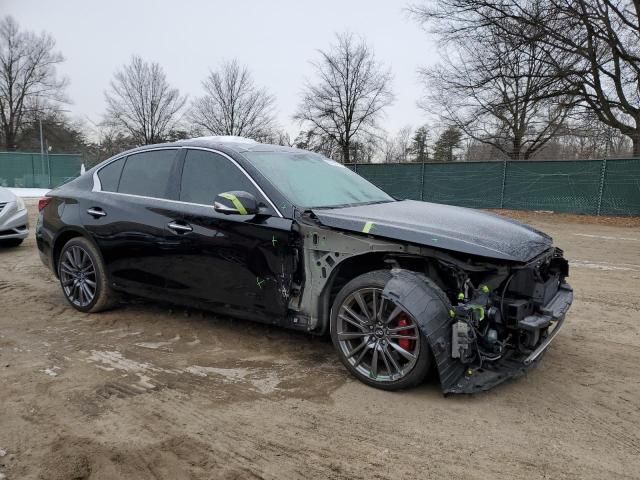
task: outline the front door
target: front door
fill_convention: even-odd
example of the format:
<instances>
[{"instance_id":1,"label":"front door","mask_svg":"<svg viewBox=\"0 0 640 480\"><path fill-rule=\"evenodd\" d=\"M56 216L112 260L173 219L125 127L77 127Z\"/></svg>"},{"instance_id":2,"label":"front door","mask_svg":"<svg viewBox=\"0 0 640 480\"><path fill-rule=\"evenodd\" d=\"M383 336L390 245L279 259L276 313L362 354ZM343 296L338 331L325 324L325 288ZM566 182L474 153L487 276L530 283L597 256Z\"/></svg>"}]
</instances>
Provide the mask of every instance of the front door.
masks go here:
<instances>
[{"instance_id":1,"label":"front door","mask_svg":"<svg viewBox=\"0 0 640 480\"><path fill-rule=\"evenodd\" d=\"M188 149L184 158L179 193L183 215L177 220L189 229L181 237L180 251L173 262L168 273L177 288L184 288L192 298L202 301L263 314L274 317L281 317L286 314L294 269L295 253L291 246L292 240L292 221L280 217L244 171L228 158L220 154L204 150ZM219 192L234 191L248 191L267 207L269 214L264 216L240 215L226 215L218 213L213 208L214 199Z\"/></svg>"}]
</instances>

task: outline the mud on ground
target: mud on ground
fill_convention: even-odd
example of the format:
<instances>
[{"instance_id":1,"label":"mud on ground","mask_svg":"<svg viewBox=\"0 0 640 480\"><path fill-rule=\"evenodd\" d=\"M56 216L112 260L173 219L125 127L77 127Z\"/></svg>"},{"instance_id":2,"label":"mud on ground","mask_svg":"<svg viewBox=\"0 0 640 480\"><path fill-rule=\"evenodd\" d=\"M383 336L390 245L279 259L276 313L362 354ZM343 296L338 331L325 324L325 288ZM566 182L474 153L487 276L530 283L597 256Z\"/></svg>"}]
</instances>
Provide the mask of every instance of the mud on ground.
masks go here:
<instances>
[{"instance_id":1,"label":"mud on ground","mask_svg":"<svg viewBox=\"0 0 640 480\"><path fill-rule=\"evenodd\" d=\"M67 307L54 277L41 265L32 235L21 248L0 251L0 479L206 479L370 478L571 479L640 478L640 226L567 221L561 216L518 213L518 217L552 234L572 261L571 280L577 296L564 328L539 367L523 378L478 395L443 397L435 380L408 392L392 393L375 390L352 379L338 361L328 340L181 308L139 302L99 315L84 315Z\"/></svg>"}]
</instances>

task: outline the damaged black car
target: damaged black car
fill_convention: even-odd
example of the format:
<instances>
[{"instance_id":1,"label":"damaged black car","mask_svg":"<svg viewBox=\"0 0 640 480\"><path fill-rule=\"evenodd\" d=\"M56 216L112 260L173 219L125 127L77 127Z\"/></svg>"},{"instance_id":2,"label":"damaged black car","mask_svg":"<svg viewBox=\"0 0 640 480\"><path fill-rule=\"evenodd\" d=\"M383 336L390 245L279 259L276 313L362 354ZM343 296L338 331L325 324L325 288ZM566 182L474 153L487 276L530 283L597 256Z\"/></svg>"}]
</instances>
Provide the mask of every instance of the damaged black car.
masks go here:
<instances>
[{"instance_id":1,"label":"damaged black car","mask_svg":"<svg viewBox=\"0 0 640 480\"><path fill-rule=\"evenodd\" d=\"M561 328L574 294L567 281L569 263L548 235L512 220L465 208L393 198L346 167L317 154L293 148L262 144L238 137L205 137L133 149L107 160L40 200L36 237L42 260L55 273L68 304L83 312L97 312L115 306L125 294L177 303L317 334L330 335L340 360L355 377L373 387L393 390L418 386L432 369L437 372L444 393L470 393L488 389L535 366Z\"/></svg>"}]
</instances>

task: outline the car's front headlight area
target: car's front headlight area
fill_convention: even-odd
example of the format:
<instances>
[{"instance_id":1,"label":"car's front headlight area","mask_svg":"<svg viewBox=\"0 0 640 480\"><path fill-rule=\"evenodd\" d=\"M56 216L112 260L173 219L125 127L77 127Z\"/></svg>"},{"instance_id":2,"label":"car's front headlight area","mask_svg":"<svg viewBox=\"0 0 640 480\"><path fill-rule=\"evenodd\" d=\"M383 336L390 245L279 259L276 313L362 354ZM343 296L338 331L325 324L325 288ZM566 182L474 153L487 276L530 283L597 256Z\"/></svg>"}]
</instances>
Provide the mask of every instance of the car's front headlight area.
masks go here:
<instances>
[{"instance_id":1,"label":"car's front headlight area","mask_svg":"<svg viewBox=\"0 0 640 480\"><path fill-rule=\"evenodd\" d=\"M16 197L16 201L17 211L21 211L26 209L26 205L22 197Z\"/></svg>"}]
</instances>

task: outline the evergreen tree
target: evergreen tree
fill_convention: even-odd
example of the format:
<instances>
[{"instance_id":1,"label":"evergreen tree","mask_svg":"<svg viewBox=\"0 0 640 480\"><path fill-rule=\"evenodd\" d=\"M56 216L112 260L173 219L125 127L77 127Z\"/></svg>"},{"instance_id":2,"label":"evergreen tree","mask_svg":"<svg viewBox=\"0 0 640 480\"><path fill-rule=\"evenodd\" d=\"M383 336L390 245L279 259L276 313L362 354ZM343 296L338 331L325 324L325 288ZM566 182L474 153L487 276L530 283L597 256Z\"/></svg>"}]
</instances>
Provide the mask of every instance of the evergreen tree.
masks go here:
<instances>
[{"instance_id":1,"label":"evergreen tree","mask_svg":"<svg viewBox=\"0 0 640 480\"><path fill-rule=\"evenodd\" d=\"M412 139L411 150L413 154L415 161L420 163L429 161L428 142L428 130L426 125L417 129Z\"/></svg>"},{"instance_id":2,"label":"evergreen tree","mask_svg":"<svg viewBox=\"0 0 640 480\"><path fill-rule=\"evenodd\" d=\"M457 128L452 126L444 130L435 143L434 150L434 159L438 162L451 162L456 160L456 156L454 154L454 150L460 147L462 139L462 132Z\"/></svg>"}]
</instances>

